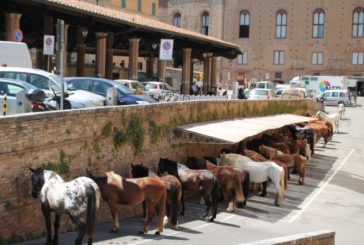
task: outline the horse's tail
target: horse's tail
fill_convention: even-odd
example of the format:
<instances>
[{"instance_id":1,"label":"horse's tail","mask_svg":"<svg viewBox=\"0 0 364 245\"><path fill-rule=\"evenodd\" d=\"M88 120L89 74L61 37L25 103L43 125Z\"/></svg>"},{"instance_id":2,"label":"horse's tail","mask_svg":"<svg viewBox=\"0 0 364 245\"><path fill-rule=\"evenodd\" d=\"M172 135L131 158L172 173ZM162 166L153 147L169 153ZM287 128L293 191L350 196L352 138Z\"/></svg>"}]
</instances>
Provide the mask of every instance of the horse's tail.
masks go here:
<instances>
[{"instance_id":1,"label":"horse's tail","mask_svg":"<svg viewBox=\"0 0 364 245\"><path fill-rule=\"evenodd\" d=\"M158 204L159 223L158 226L158 233L162 232L164 228L164 218L166 210L166 206L167 196L166 189L164 188L163 192Z\"/></svg>"},{"instance_id":2,"label":"horse's tail","mask_svg":"<svg viewBox=\"0 0 364 245\"><path fill-rule=\"evenodd\" d=\"M249 197L250 191L250 173L247 171L243 171L245 172L245 176L243 184L243 192L245 199L245 204L248 197Z\"/></svg>"},{"instance_id":3,"label":"horse's tail","mask_svg":"<svg viewBox=\"0 0 364 245\"><path fill-rule=\"evenodd\" d=\"M95 187L91 185L86 186L87 204L86 224L87 233L90 239L92 239L94 235L95 231L96 216L96 212L98 208L99 204L99 197L100 199L99 191L98 187Z\"/></svg>"},{"instance_id":4,"label":"horse's tail","mask_svg":"<svg viewBox=\"0 0 364 245\"><path fill-rule=\"evenodd\" d=\"M174 230L178 228L178 215L179 205L181 193L181 188L179 188L177 183L176 182L172 182L170 188L169 196L171 220L171 224Z\"/></svg>"}]
</instances>

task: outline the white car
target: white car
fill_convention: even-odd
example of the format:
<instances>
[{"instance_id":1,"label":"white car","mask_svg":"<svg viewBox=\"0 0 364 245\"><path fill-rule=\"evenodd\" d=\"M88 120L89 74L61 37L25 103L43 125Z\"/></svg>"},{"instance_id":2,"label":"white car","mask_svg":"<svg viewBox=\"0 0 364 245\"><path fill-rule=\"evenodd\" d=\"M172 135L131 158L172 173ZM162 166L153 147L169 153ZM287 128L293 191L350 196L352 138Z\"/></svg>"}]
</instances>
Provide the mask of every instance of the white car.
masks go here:
<instances>
[{"instance_id":1,"label":"white car","mask_svg":"<svg viewBox=\"0 0 364 245\"><path fill-rule=\"evenodd\" d=\"M125 86L131 89L136 94L141 94L145 93L146 90L144 85L140 82L136 80L120 79L116 79L115 82L120 83Z\"/></svg>"},{"instance_id":2,"label":"white car","mask_svg":"<svg viewBox=\"0 0 364 245\"><path fill-rule=\"evenodd\" d=\"M249 91L249 95L248 99L251 100L261 100L272 99L274 94L272 90L270 89L260 89L256 88Z\"/></svg>"},{"instance_id":3,"label":"white car","mask_svg":"<svg viewBox=\"0 0 364 245\"><path fill-rule=\"evenodd\" d=\"M159 100L164 96L169 93L176 93L177 91L173 89L170 85L164 82L153 81L149 81L147 82L143 82L143 86L144 85L148 95L149 95L158 100Z\"/></svg>"},{"instance_id":4,"label":"white car","mask_svg":"<svg viewBox=\"0 0 364 245\"><path fill-rule=\"evenodd\" d=\"M6 78L18 80L27 82L33 85L38 88L42 89L46 94L47 98L52 98L54 94L52 90L59 95L61 90L61 81L59 76L39 69L28 68L6 67L0 67L0 78ZM65 93L70 95L66 98L71 104L73 109L85 108L92 107L98 107L106 105L106 99L102 96L92 93L86 91L78 90L72 90L67 88L67 84L64 82L64 87Z\"/></svg>"}]
</instances>

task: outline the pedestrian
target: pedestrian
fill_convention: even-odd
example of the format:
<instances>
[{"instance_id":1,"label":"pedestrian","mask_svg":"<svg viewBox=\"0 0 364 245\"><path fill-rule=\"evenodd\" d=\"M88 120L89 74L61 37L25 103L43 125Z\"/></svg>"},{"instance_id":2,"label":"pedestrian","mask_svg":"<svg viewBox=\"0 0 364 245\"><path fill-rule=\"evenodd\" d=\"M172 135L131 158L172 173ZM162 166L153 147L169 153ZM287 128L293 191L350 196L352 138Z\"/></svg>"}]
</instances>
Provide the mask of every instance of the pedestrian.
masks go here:
<instances>
[{"instance_id":1,"label":"pedestrian","mask_svg":"<svg viewBox=\"0 0 364 245\"><path fill-rule=\"evenodd\" d=\"M196 82L193 82L192 89L192 93L193 95L197 95L198 93L198 88Z\"/></svg>"}]
</instances>

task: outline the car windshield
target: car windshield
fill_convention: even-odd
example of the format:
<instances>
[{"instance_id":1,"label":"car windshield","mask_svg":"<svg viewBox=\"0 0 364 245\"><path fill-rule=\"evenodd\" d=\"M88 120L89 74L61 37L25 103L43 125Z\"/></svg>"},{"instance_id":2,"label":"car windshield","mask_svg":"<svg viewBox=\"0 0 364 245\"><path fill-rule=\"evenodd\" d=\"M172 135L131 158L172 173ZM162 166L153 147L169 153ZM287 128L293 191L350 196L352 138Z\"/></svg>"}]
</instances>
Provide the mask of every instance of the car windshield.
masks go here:
<instances>
[{"instance_id":1,"label":"car windshield","mask_svg":"<svg viewBox=\"0 0 364 245\"><path fill-rule=\"evenodd\" d=\"M265 88L265 84L263 83L257 83L256 86L256 88Z\"/></svg>"},{"instance_id":2,"label":"car windshield","mask_svg":"<svg viewBox=\"0 0 364 245\"><path fill-rule=\"evenodd\" d=\"M249 93L252 95L267 95L268 93L268 91L266 90L253 90Z\"/></svg>"},{"instance_id":3,"label":"car windshield","mask_svg":"<svg viewBox=\"0 0 364 245\"><path fill-rule=\"evenodd\" d=\"M52 74L48 76L52 79L49 80L53 83L51 87L56 91L60 91L61 81L61 79L59 75ZM68 87L66 82L64 79L64 90L67 90ZM55 83L57 84L54 84Z\"/></svg>"},{"instance_id":4,"label":"car windshield","mask_svg":"<svg viewBox=\"0 0 364 245\"><path fill-rule=\"evenodd\" d=\"M128 94L133 94L134 92L129 88L121 84L115 83L114 84L114 85L117 89L119 93L123 95Z\"/></svg>"}]
</instances>

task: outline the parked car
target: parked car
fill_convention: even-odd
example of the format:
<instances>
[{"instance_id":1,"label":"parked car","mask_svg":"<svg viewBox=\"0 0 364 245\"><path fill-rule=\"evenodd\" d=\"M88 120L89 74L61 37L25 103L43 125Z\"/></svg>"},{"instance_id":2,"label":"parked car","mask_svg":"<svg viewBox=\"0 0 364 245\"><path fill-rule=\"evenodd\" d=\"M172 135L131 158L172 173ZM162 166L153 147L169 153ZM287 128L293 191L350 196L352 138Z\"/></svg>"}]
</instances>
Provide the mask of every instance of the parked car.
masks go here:
<instances>
[{"instance_id":1,"label":"parked car","mask_svg":"<svg viewBox=\"0 0 364 245\"><path fill-rule=\"evenodd\" d=\"M118 96L117 101L118 105L144 104L154 103L157 101L147 95L143 94L135 94L132 90L125 86L117 82L110 80L101 78L87 77L68 77L64 79L69 87L87 91L100 95L106 98L108 89L114 87L118 90Z\"/></svg>"},{"instance_id":2,"label":"parked car","mask_svg":"<svg viewBox=\"0 0 364 245\"><path fill-rule=\"evenodd\" d=\"M177 93L178 91L174 89L168 84L164 82L154 81L146 81L148 82L143 82L143 84L148 94L157 100L159 100L169 93Z\"/></svg>"},{"instance_id":3,"label":"parked car","mask_svg":"<svg viewBox=\"0 0 364 245\"><path fill-rule=\"evenodd\" d=\"M306 97L306 93L305 89L301 88L286 88L282 89L277 89L275 92L275 97L285 99L301 99Z\"/></svg>"},{"instance_id":4,"label":"parked car","mask_svg":"<svg viewBox=\"0 0 364 245\"><path fill-rule=\"evenodd\" d=\"M142 94L146 92L146 90L143 84L140 82L136 80L120 79L118 79L113 81L120 83L125 86L132 90L136 94Z\"/></svg>"},{"instance_id":5,"label":"parked car","mask_svg":"<svg viewBox=\"0 0 364 245\"><path fill-rule=\"evenodd\" d=\"M251 100L259 100L272 99L274 94L272 90L270 89L262 89L256 88L249 91L249 95L248 99Z\"/></svg>"},{"instance_id":6,"label":"parked car","mask_svg":"<svg viewBox=\"0 0 364 245\"><path fill-rule=\"evenodd\" d=\"M48 98L54 98L55 94L59 96L61 89L61 80L59 76L39 69L26 68L8 67L0 67L0 78L5 78L14 79L20 81L28 82L34 86L43 90ZM97 107L106 105L106 99L103 97L86 91L78 90L71 90L67 89L67 83L64 86L67 95L67 99L71 104L72 108L75 109L90 107ZM57 107L56 102L57 101L53 101L54 105L51 106Z\"/></svg>"},{"instance_id":7,"label":"parked car","mask_svg":"<svg viewBox=\"0 0 364 245\"><path fill-rule=\"evenodd\" d=\"M275 83L274 83L270 81L259 81L258 83L257 81L255 88L268 89L275 90L276 86Z\"/></svg>"},{"instance_id":8,"label":"parked car","mask_svg":"<svg viewBox=\"0 0 364 245\"><path fill-rule=\"evenodd\" d=\"M350 103L346 90L326 90L326 91L322 93L318 100L322 102L326 105L333 105L337 106L339 103L343 103L347 107Z\"/></svg>"}]
</instances>

